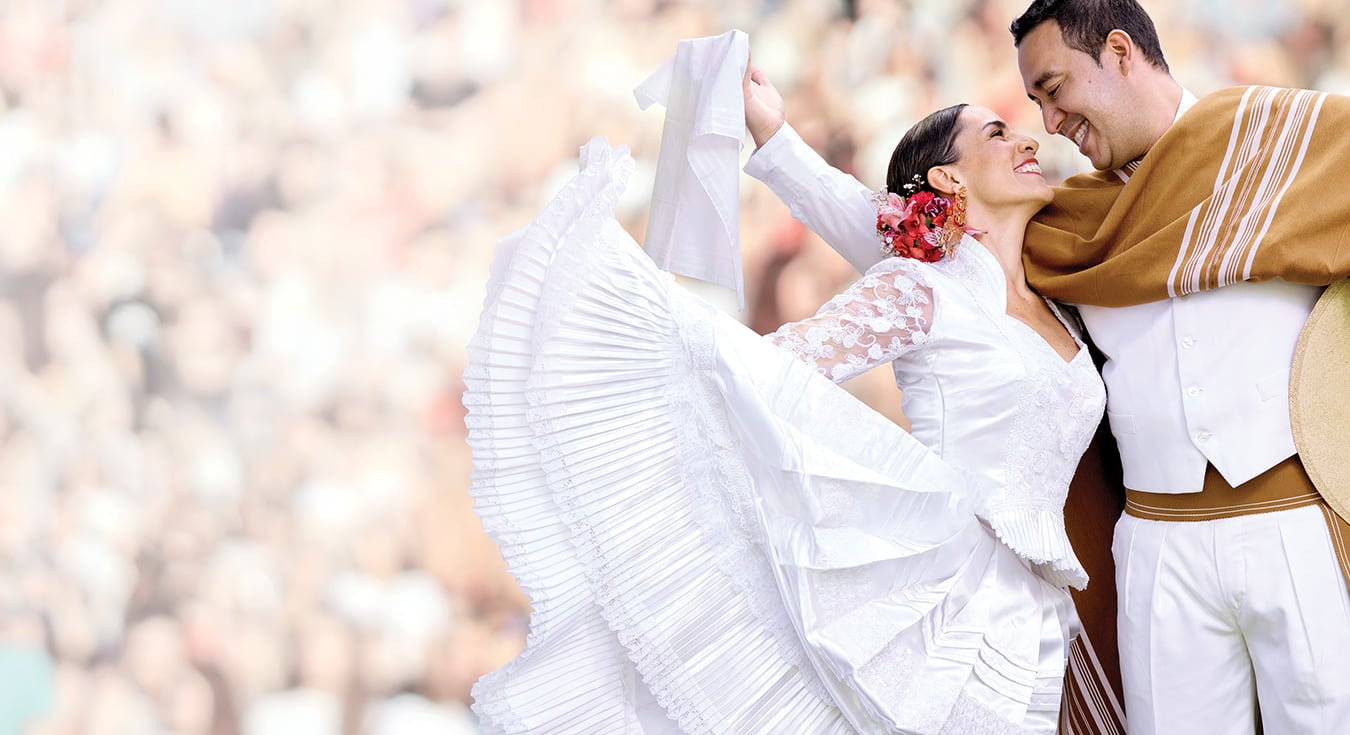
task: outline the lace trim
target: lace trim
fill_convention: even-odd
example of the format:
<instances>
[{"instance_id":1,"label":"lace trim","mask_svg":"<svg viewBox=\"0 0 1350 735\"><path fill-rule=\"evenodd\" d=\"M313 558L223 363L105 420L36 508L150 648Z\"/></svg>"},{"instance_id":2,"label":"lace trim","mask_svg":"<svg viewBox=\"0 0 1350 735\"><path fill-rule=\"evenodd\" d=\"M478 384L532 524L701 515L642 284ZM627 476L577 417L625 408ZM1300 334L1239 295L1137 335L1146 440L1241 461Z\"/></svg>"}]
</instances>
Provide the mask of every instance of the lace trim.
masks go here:
<instances>
[{"instance_id":1,"label":"lace trim","mask_svg":"<svg viewBox=\"0 0 1350 735\"><path fill-rule=\"evenodd\" d=\"M893 258L873 268L844 292L830 299L812 318L783 325L765 338L807 364L815 365L818 372L837 383L856 376L883 362L888 362L926 343L933 316L932 290L915 270L909 270L901 258Z\"/></svg>"},{"instance_id":2,"label":"lace trim","mask_svg":"<svg viewBox=\"0 0 1350 735\"><path fill-rule=\"evenodd\" d=\"M1104 408L1105 395L1098 376L1082 353L1068 366L1044 344L1025 345L1022 351L1030 376L1031 389L1024 391L1019 402L1005 468L1008 491L991 499L986 511L999 536L1023 557L1051 572L1055 584L1066 582L1080 590L1087 585L1087 575L1072 549L1063 524L1063 508L1076 465L1091 439ZM1045 348L1040 355L1030 355L1030 348ZM1046 449L1048 437L1058 438ZM1050 360L1059 360L1061 364L1050 367Z\"/></svg>"},{"instance_id":3,"label":"lace trim","mask_svg":"<svg viewBox=\"0 0 1350 735\"><path fill-rule=\"evenodd\" d=\"M1016 726L964 693L957 701L951 712L951 715L937 735L969 735L976 733L983 735L1051 735L1055 730L1023 728Z\"/></svg>"}]
</instances>

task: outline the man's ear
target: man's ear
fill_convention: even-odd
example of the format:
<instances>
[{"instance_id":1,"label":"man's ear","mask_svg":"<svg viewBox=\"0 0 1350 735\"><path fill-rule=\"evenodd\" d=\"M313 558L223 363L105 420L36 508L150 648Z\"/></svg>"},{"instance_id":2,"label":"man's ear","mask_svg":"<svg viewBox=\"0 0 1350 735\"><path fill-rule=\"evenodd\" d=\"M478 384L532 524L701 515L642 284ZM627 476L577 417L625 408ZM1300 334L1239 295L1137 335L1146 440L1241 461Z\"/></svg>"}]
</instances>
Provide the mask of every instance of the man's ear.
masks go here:
<instances>
[{"instance_id":1,"label":"man's ear","mask_svg":"<svg viewBox=\"0 0 1350 735\"><path fill-rule=\"evenodd\" d=\"M946 166L936 166L929 169L927 179L930 187L946 196L952 196L961 185L960 179L955 172Z\"/></svg>"},{"instance_id":2,"label":"man's ear","mask_svg":"<svg viewBox=\"0 0 1350 735\"><path fill-rule=\"evenodd\" d=\"M1110 65L1120 69L1124 73L1128 73L1130 65L1135 57L1136 47L1128 33L1119 29L1114 29L1108 35L1103 45L1100 61L1103 67Z\"/></svg>"}]
</instances>

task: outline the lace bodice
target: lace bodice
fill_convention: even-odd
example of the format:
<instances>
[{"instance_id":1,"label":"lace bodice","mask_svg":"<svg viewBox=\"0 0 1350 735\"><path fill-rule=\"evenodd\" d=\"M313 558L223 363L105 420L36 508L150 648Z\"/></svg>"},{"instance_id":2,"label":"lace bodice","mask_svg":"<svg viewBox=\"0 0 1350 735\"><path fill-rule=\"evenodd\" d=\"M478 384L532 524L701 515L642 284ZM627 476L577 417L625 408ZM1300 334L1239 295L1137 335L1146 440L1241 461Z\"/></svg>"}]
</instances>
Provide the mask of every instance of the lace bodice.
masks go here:
<instances>
[{"instance_id":1,"label":"lace bodice","mask_svg":"<svg viewBox=\"0 0 1350 735\"><path fill-rule=\"evenodd\" d=\"M990 479L992 488L981 501L979 515L989 521L999 537L1054 584L1082 587L1087 576L1074 556L1063 529L1063 505L1075 467L1099 423L1105 403L1105 392L1075 325L1049 304L1080 345L1079 354L1067 362L1028 325L1006 314L1005 274L980 243L968 237L954 256L932 265L894 257L881 263L809 319L785 325L767 338L838 383L884 362L892 362L914 436L952 464Z\"/></svg>"}]
</instances>

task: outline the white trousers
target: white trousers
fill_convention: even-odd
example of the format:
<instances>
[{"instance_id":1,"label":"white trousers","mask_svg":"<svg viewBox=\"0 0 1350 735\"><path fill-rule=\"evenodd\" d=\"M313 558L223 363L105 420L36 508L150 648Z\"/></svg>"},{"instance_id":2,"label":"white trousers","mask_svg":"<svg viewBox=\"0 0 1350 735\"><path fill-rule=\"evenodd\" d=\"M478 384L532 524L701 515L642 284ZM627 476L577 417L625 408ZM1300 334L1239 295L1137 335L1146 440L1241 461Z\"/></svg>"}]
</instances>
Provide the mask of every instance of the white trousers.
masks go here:
<instances>
[{"instance_id":1,"label":"white trousers","mask_svg":"<svg viewBox=\"0 0 1350 735\"><path fill-rule=\"evenodd\" d=\"M1126 711L1130 735L1176 734L1237 735L1254 732L1257 698L1266 735L1350 733L1350 594L1334 553L1321 508L1312 507L1212 521L1162 522L1123 515L1116 527L1113 543L1119 601L1119 642Z\"/></svg>"}]
</instances>

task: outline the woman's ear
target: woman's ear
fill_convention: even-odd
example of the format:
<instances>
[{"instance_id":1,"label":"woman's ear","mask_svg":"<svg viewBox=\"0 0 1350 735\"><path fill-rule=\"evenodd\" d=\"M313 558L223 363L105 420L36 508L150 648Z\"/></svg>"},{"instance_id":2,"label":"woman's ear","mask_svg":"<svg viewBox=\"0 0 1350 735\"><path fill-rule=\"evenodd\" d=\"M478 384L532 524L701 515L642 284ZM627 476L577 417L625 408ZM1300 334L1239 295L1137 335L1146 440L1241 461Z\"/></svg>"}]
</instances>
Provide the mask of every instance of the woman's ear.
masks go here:
<instances>
[{"instance_id":1,"label":"woman's ear","mask_svg":"<svg viewBox=\"0 0 1350 735\"><path fill-rule=\"evenodd\" d=\"M952 196L961 185L960 181L955 172L945 166L938 166L929 169L927 179L929 186L945 196Z\"/></svg>"}]
</instances>

